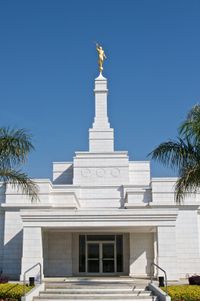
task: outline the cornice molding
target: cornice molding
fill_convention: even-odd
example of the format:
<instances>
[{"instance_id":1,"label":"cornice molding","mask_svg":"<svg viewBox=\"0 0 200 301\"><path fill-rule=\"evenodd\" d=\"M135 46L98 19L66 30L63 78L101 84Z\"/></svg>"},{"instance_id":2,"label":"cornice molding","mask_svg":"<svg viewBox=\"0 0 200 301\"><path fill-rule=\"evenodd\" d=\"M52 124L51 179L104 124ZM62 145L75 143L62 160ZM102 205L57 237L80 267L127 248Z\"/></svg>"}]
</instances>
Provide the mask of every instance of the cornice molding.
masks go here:
<instances>
[{"instance_id":1,"label":"cornice molding","mask_svg":"<svg viewBox=\"0 0 200 301\"><path fill-rule=\"evenodd\" d=\"M111 227L116 226L120 227L143 226L150 225L154 226L163 225L170 225L174 226L177 217L178 211L175 207L173 210L166 210L166 211L155 209L144 208L142 209L132 209L128 210L124 209L112 210L80 210L56 210L49 210L37 212L37 210L31 211L33 212L21 210L20 214L25 227L26 226L34 226L39 225L42 227L82 227L86 226L91 227Z\"/></svg>"}]
</instances>

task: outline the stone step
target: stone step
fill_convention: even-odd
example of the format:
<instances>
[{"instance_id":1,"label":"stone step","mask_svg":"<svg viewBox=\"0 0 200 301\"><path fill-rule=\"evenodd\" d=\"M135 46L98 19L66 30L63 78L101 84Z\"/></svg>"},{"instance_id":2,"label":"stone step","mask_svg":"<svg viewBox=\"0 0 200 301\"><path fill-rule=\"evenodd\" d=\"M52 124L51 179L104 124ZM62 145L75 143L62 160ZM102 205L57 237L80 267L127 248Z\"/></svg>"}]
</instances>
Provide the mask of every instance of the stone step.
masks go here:
<instances>
[{"instance_id":1,"label":"stone step","mask_svg":"<svg viewBox=\"0 0 200 301\"><path fill-rule=\"evenodd\" d=\"M106 298L100 299L90 299L89 300L96 301L102 300L105 301L116 301L114 300L121 301L131 300L134 301L156 301L156 298L154 297L148 296L150 297L134 297L134 298L132 297L124 299L125 298L114 299L116 298L110 299L104 299ZM77 299L72 298L74 299L59 299L59 301L75 301L73 300L80 301L87 300L89 299L82 299L76 298ZM45 300L46 301L57 301L58 299L54 298L56 299L45 299ZM36 301L40 301L44 300L44 299L35 298L32 300Z\"/></svg>"},{"instance_id":2,"label":"stone step","mask_svg":"<svg viewBox=\"0 0 200 301\"><path fill-rule=\"evenodd\" d=\"M71 281L55 282L46 282L46 285L49 286L55 285L59 286L72 285L76 286L74 285L129 285L134 283L134 281L125 281L127 282L117 281L85 281L81 280L82 281Z\"/></svg>"},{"instance_id":3,"label":"stone step","mask_svg":"<svg viewBox=\"0 0 200 301\"><path fill-rule=\"evenodd\" d=\"M117 278L116 279L112 278L104 278L100 279L94 278L82 278L78 279L79 278L75 279L66 279L62 281L53 281L55 280L49 281L45 281L48 285L55 284L74 283L74 284L81 283L117 283L115 284L120 283L124 284L126 283L130 283L134 282L134 279L132 278L125 279Z\"/></svg>"},{"instance_id":4,"label":"stone step","mask_svg":"<svg viewBox=\"0 0 200 301\"><path fill-rule=\"evenodd\" d=\"M112 296L117 296L115 297L121 296L125 296L123 297L130 296L149 296L151 293L147 291L145 292L129 292L122 292L124 293L117 291L118 292L113 291L109 292L100 292L96 291L94 292L76 292L54 293L53 294L48 292L41 292L39 296L41 297L58 298L58 299L72 296L77 295L80 297L85 296L105 296L103 297Z\"/></svg>"},{"instance_id":5,"label":"stone step","mask_svg":"<svg viewBox=\"0 0 200 301\"><path fill-rule=\"evenodd\" d=\"M115 288L132 289L135 287L136 287L134 283L126 284L110 284L105 283L99 284L78 284L78 283L75 285L66 284L62 285L63 284L55 285L57 284L53 285L46 284L45 287L47 289L79 289L84 288L88 289L97 288L95 289L102 288L104 289L109 288L107 289L111 288L111 289ZM138 289L142 289L146 286L139 285L141 286L137 286Z\"/></svg>"},{"instance_id":6,"label":"stone step","mask_svg":"<svg viewBox=\"0 0 200 301\"><path fill-rule=\"evenodd\" d=\"M99 288L103 287L106 288L106 287L108 288L112 287L125 288L130 288L135 286L134 283L129 284L124 285L118 284L103 284L99 285L95 284L85 284L69 285L70 284L66 285L67 284L63 285L45 285L45 288L48 289L53 288L51 289L56 289L79 288L85 288L83 287L88 288L86 287L91 288L96 288L100 287ZM142 289L145 286L141 286Z\"/></svg>"},{"instance_id":7,"label":"stone step","mask_svg":"<svg viewBox=\"0 0 200 301\"><path fill-rule=\"evenodd\" d=\"M57 289L53 289L49 288L45 290L45 293L56 293L60 294L65 293L88 293L92 292L105 293L103 292L109 293L126 292L137 293L135 294L144 293L149 293L149 291L145 291L144 289L123 288L89 288L91 289L85 288L75 288Z\"/></svg>"},{"instance_id":8,"label":"stone step","mask_svg":"<svg viewBox=\"0 0 200 301\"><path fill-rule=\"evenodd\" d=\"M59 301L74 301L74 300L78 301L89 300L94 301L98 300L109 301L113 300L122 301L128 300L137 301L154 301L157 299L153 296L136 296L130 295L125 297L124 295L120 296L111 295L109 296L87 296L81 296L74 295L76 296L68 297L70 296L60 299L59 297ZM58 299L54 297L55 298L51 298L47 297L46 298L42 297L36 297L32 299L35 301L57 301Z\"/></svg>"},{"instance_id":9,"label":"stone step","mask_svg":"<svg viewBox=\"0 0 200 301\"><path fill-rule=\"evenodd\" d=\"M118 276L116 277L70 277L59 279L61 278L44 278L45 282L50 283L54 282L58 283L67 282L75 282L86 281L90 281L105 282L103 281L110 282L129 282L134 280L136 278L130 277L126 277Z\"/></svg>"},{"instance_id":10,"label":"stone step","mask_svg":"<svg viewBox=\"0 0 200 301\"><path fill-rule=\"evenodd\" d=\"M131 278L126 279L112 278L99 278L101 279L93 278L75 278L68 279L65 281L53 281L45 283L45 291L41 292L39 296L34 298L33 301L93 301L127 301L131 300L134 301L153 301L157 299L152 296L150 291L145 290L145 285L141 283L136 287L134 280Z\"/></svg>"}]
</instances>

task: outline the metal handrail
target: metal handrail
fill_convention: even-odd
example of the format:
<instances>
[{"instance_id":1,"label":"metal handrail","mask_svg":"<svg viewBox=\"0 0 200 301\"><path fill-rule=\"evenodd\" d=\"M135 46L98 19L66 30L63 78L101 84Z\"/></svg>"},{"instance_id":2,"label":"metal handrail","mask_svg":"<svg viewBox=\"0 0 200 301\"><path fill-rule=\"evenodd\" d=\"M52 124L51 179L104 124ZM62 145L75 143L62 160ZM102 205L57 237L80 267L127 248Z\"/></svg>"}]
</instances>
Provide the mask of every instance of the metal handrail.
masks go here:
<instances>
[{"instance_id":1,"label":"metal handrail","mask_svg":"<svg viewBox=\"0 0 200 301\"><path fill-rule=\"evenodd\" d=\"M166 271L156 264L152 262L151 265L150 269L151 281L152 284L153 280L153 268L152 270L153 266L155 266L163 272L165 276L165 281L166 295L168 295L168 288L167 275Z\"/></svg>"},{"instance_id":2,"label":"metal handrail","mask_svg":"<svg viewBox=\"0 0 200 301\"><path fill-rule=\"evenodd\" d=\"M40 276L39 282L41 285L42 281L42 268L41 263L36 263L35 265L25 271L23 275L23 294L25 297L26 293L25 287L26 285L26 274L33 269L38 266L39 266L39 270Z\"/></svg>"}]
</instances>

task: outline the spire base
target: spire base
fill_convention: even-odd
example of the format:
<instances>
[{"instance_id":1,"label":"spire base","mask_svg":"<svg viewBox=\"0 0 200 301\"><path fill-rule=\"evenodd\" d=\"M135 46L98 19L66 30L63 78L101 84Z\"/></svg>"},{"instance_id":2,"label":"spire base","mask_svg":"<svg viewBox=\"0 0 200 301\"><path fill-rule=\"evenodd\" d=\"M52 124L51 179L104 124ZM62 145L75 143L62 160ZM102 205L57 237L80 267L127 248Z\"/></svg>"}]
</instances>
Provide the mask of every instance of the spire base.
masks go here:
<instances>
[{"instance_id":1,"label":"spire base","mask_svg":"<svg viewBox=\"0 0 200 301\"><path fill-rule=\"evenodd\" d=\"M95 80L106 80L107 82L107 78L105 78L102 74L102 72L100 72L99 75Z\"/></svg>"}]
</instances>

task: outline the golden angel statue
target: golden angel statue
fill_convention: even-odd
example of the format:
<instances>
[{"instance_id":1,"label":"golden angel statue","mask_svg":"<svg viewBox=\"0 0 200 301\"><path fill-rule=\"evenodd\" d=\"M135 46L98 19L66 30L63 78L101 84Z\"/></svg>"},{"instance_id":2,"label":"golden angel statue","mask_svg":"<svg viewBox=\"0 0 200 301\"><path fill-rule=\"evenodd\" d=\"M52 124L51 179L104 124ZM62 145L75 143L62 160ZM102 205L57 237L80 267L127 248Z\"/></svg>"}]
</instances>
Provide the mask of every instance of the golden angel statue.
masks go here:
<instances>
[{"instance_id":1,"label":"golden angel statue","mask_svg":"<svg viewBox=\"0 0 200 301\"><path fill-rule=\"evenodd\" d=\"M98 60L99 70L101 74L103 70L103 65L104 59L105 59L107 58L102 47L101 45L100 47L100 45L96 43L96 49L98 53Z\"/></svg>"}]
</instances>

